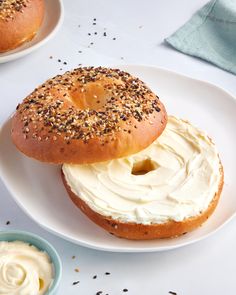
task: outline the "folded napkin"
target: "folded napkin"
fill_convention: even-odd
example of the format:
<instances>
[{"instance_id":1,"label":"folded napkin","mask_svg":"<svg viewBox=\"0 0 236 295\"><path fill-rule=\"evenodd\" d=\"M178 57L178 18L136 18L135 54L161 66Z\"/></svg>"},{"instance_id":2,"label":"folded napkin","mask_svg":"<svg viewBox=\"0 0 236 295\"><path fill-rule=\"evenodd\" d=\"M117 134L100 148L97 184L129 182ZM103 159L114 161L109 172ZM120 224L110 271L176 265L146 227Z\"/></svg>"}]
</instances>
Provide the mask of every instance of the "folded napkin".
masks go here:
<instances>
[{"instance_id":1,"label":"folded napkin","mask_svg":"<svg viewBox=\"0 0 236 295\"><path fill-rule=\"evenodd\" d=\"M193 16L189 21L172 35L165 40L165 41L178 50L184 53L198 57L208 61L223 69L236 74L236 0L213 0L208 3L195 14Z\"/></svg>"}]
</instances>

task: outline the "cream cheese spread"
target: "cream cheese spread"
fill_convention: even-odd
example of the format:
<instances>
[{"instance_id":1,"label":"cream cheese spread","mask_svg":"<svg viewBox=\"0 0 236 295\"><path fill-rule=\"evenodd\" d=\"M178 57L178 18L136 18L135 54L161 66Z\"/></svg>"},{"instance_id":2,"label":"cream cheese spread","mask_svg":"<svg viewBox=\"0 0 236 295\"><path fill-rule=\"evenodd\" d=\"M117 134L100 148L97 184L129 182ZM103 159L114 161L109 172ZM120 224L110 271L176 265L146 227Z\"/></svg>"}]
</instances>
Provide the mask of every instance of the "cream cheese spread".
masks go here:
<instances>
[{"instance_id":1,"label":"cream cheese spread","mask_svg":"<svg viewBox=\"0 0 236 295\"><path fill-rule=\"evenodd\" d=\"M53 266L48 255L35 247L26 243L19 241L10 242L4 241L0 243L0 295L41 295L45 294L53 280Z\"/></svg>"},{"instance_id":2,"label":"cream cheese spread","mask_svg":"<svg viewBox=\"0 0 236 295\"><path fill-rule=\"evenodd\" d=\"M131 222L147 224L158 223L164 223L170 220L179 221L198 215L207 208L217 192L221 178L220 165L217 149L206 133L193 126L189 122L170 116L166 128L160 137L146 149L138 153L122 158L100 163L81 165L75 165L63 164L63 170L66 180L72 191L84 201L91 209L105 216L110 216L114 219L123 222Z\"/></svg>"}]
</instances>

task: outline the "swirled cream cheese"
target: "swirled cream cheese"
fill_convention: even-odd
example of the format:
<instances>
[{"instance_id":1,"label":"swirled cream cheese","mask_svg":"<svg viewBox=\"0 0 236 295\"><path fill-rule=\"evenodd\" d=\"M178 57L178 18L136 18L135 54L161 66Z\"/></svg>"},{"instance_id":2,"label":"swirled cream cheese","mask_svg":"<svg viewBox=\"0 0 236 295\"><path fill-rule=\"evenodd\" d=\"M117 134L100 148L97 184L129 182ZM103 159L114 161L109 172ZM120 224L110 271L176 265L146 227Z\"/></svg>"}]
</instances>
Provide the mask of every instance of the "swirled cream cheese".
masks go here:
<instances>
[{"instance_id":1,"label":"swirled cream cheese","mask_svg":"<svg viewBox=\"0 0 236 295\"><path fill-rule=\"evenodd\" d=\"M219 183L221 179L219 157L215 146L206 134L186 121L170 116L166 128L160 137L146 149L136 154L123 158L100 163L84 165L63 165L63 170L66 180L72 191L91 207L95 211L105 216L109 216L122 222L131 222L147 224L156 223L163 223L171 220L180 221L199 214L207 208L218 190Z\"/></svg>"},{"instance_id":2,"label":"swirled cream cheese","mask_svg":"<svg viewBox=\"0 0 236 295\"><path fill-rule=\"evenodd\" d=\"M0 295L41 295L45 294L53 280L53 266L48 255L35 247L26 243L19 241L10 242L4 241L0 243Z\"/></svg>"}]
</instances>

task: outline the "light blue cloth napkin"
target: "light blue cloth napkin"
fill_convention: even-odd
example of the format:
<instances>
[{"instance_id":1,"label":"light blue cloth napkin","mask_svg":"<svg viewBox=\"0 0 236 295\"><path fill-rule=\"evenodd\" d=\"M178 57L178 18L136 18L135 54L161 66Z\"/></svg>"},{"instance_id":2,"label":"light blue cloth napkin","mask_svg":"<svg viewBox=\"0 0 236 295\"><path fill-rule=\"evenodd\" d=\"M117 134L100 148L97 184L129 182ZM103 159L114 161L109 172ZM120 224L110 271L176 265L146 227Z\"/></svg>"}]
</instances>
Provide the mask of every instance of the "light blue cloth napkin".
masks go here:
<instances>
[{"instance_id":1,"label":"light blue cloth napkin","mask_svg":"<svg viewBox=\"0 0 236 295\"><path fill-rule=\"evenodd\" d=\"M208 3L195 14L193 16L187 23L172 35L165 40L168 43L181 52L201 58L214 64L223 69L236 74L236 0L213 0Z\"/></svg>"}]
</instances>

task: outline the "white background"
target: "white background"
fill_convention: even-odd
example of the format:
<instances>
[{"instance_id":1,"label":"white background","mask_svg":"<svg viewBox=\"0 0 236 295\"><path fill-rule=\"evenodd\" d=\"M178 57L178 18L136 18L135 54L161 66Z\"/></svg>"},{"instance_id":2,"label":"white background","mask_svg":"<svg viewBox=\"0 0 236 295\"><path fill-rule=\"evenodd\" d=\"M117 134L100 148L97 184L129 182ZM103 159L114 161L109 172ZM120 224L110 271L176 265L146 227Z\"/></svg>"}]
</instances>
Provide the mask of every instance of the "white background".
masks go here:
<instances>
[{"instance_id":1,"label":"white background","mask_svg":"<svg viewBox=\"0 0 236 295\"><path fill-rule=\"evenodd\" d=\"M0 86L1 92L0 121L1 125L13 111L16 105L39 84L44 82L47 78L75 67L79 64L88 65L109 65L127 63L154 65L163 67L214 83L236 95L236 77L205 62L182 54L165 45L163 40L188 20L194 12L207 2L203 0L118 0L65 0L65 20L62 28L53 40L37 51L19 60L0 65ZM36 233L50 241L58 251L62 259L63 265L63 275L58 295L72 294L92 295L101 290L106 294L113 295L125 294L136 295L164 295L173 290L179 295L187 295L212 294L216 295L229 294L234 294L235 290L236 264L236 220L231 221L227 226L208 239L186 247L168 252L144 254L124 254L100 252L88 249L69 243L46 232L24 214L11 198L4 185L0 181L0 229L24 229ZM72 287L72 282L77 280L81 282L77 285ZM122 293L124 288L128 289L128 293ZM97 25L92 25L94 17ZM102 36L105 28L107 36ZM79 273L75 272L74 268L79 268ZM103 274L110 271L109 277ZM93 275L97 275L97 279L93 279ZM10 225L5 224L10 219ZM95 43L89 47L90 42ZM63 60L59 64L58 59ZM92 34L97 31L97 35ZM70 258L75 255L75 259Z\"/></svg>"}]
</instances>

